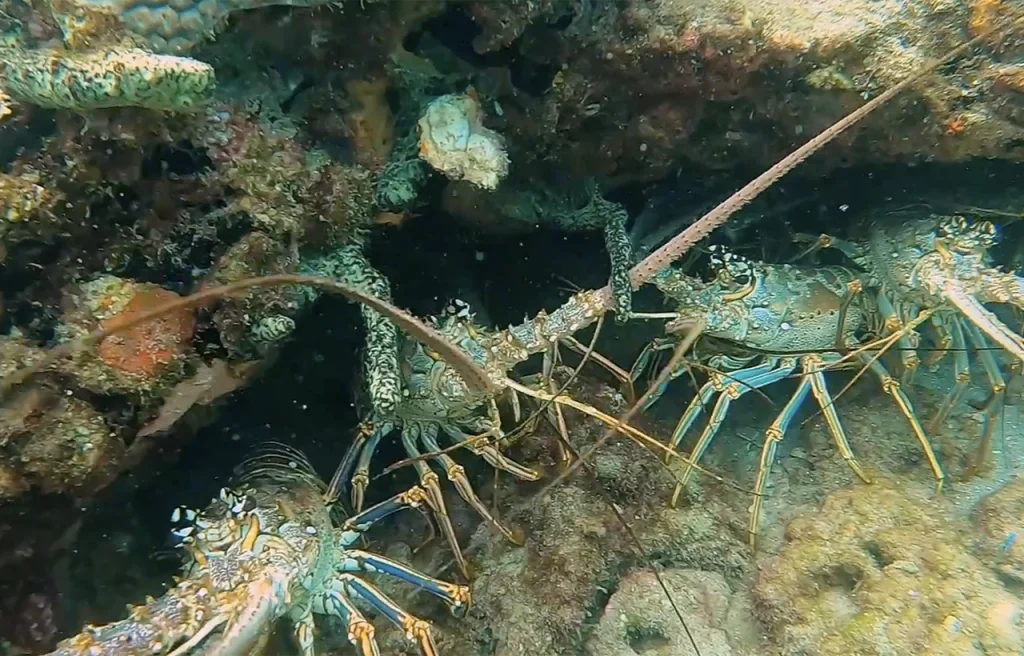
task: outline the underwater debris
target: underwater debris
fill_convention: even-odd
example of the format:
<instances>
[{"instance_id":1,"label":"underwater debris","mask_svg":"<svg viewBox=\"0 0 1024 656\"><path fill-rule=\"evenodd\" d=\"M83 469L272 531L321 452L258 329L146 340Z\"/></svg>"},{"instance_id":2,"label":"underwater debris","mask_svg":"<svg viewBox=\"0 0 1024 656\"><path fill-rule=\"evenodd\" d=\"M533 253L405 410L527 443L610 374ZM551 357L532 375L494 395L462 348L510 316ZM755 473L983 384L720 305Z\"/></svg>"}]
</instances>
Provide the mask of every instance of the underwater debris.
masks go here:
<instances>
[{"instance_id":1,"label":"underwater debris","mask_svg":"<svg viewBox=\"0 0 1024 656\"><path fill-rule=\"evenodd\" d=\"M505 149L504 138L496 132L483 126L482 109L475 93L442 95L429 103L419 121L419 156L434 168L453 180L464 180L481 188L493 190L507 174L509 162Z\"/></svg>"},{"instance_id":2,"label":"underwater debris","mask_svg":"<svg viewBox=\"0 0 1024 656\"><path fill-rule=\"evenodd\" d=\"M156 417L136 432L137 439L170 430L195 406L208 406L223 396L229 394L245 385L254 371L258 367L258 363L250 363L245 367L233 368L221 360L214 360L209 366L204 363L197 365L195 374L177 385L168 393Z\"/></svg>"}]
</instances>

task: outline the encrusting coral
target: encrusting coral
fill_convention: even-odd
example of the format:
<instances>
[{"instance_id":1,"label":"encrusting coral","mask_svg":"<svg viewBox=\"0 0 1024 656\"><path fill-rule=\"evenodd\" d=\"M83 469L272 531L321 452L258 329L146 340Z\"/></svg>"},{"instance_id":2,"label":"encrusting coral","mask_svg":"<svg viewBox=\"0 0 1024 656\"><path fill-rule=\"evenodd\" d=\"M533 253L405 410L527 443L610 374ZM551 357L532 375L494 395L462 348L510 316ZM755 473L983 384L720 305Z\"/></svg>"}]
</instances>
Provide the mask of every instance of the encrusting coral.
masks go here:
<instances>
[{"instance_id":1,"label":"encrusting coral","mask_svg":"<svg viewBox=\"0 0 1024 656\"><path fill-rule=\"evenodd\" d=\"M214 85L214 71L210 65L190 58L153 54L137 49L113 48L100 51L82 52L65 52L54 50L1 50L0 85L14 99L43 107L81 111L115 107L135 107L171 111L191 111L203 102Z\"/></svg>"},{"instance_id":2,"label":"encrusting coral","mask_svg":"<svg viewBox=\"0 0 1024 656\"><path fill-rule=\"evenodd\" d=\"M428 104L418 122L420 157L451 180L462 180L486 190L494 190L508 173L508 157L505 151L505 143L501 135L483 125L481 105L475 93L443 95L435 99Z\"/></svg>"},{"instance_id":3,"label":"encrusting coral","mask_svg":"<svg viewBox=\"0 0 1024 656\"><path fill-rule=\"evenodd\" d=\"M279 4L305 6L325 4L320 0L211 0L153 3L130 0L48 0L27 20L34 28L23 25L5 35L1 46L0 89L10 99L39 106L84 112L108 107L137 107L175 112L192 111L211 97L215 78L212 65L181 56L219 32L231 12ZM55 25L62 38L62 45L34 44L33 30L41 32L45 24Z\"/></svg>"}]
</instances>

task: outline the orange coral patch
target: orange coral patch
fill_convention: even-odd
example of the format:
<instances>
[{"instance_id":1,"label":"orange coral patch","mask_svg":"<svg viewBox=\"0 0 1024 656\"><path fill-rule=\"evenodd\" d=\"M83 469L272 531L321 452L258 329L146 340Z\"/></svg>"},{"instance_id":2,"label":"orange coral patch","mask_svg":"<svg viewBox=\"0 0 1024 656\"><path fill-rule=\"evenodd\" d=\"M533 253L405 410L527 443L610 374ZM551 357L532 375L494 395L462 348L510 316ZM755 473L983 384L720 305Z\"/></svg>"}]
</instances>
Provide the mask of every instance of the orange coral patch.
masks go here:
<instances>
[{"instance_id":1,"label":"orange coral patch","mask_svg":"<svg viewBox=\"0 0 1024 656\"><path fill-rule=\"evenodd\" d=\"M160 369L177 357L186 353L195 329L195 317L191 308L173 312L107 337L100 342L98 352L100 359L109 366L131 375L156 376ZM161 288L143 289L136 293L121 313L100 323L102 328L108 329L180 297L175 293Z\"/></svg>"}]
</instances>

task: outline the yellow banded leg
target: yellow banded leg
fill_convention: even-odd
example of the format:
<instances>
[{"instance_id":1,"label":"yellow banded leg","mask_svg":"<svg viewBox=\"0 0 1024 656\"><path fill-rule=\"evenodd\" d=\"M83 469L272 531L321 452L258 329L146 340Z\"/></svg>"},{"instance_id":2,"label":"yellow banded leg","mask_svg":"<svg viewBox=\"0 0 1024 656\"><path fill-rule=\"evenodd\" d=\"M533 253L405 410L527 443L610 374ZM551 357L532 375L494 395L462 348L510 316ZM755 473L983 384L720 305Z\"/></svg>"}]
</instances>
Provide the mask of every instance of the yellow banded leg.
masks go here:
<instances>
[{"instance_id":1,"label":"yellow banded leg","mask_svg":"<svg viewBox=\"0 0 1024 656\"><path fill-rule=\"evenodd\" d=\"M554 369L559 359L558 346L556 342L552 347L544 351L542 365L542 378L544 386L549 393L554 394L558 391L558 387L553 378ZM557 404L549 404L545 413L548 420L567 441L568 433L564 418ZM563 440L557 440L557 446L560 466L563 470L568 467L572 459L572 455Z\"/></svg>"},{"instance_id":2,"label":"yellow banded leg","mask_svg":"<svg viewBox=\"0 0 1024 656\"><path fill-rule=\"evenodd\" d=\"M931 316L929 320L939 337L938 342L935 349L923 359L923 365L930 370L935 368L947 354L954 341L951 329L947 322L948 317L943 313L936 313ZM956 320L954 317L953 321L955 324Z\"/></svg>"},{"instance_id":3,"label":"yellow banded leg","mask_svg":"<svg viewBox=\"0 0 1024 656\"><path fill-rule=\"evenodd\" d=\"M933 418L928 425L928 433L933 434L937 433L941 425L945 422L953 408L959 404L970 383L970 366L964 334L961 322L958 318L950 322L949 327L952 339L953 350L953 361L955 382Z\"/></svg>"},{"instance_id":4,"label":"yellow banded leg","mask_svg":"<svg viewBox=\"0 0 1024 656\"><path fill-rule=\"evenodd\" d=\"M535 481L540 479L540 473L508 458L497 448L489 444L474 445L473 441L479 439L482 435L470 436L455 427L442 423L442 429L456 444L466 444L466 448L474 454L482 458L494 468L510 473L520 480Z\"/></svg>"},{"instance_id":5,"label":"yellow banded leg","mask_svg":"<svg viewBox=\"0 0 1024 656\"><path fill-rule=\"evenodd\" d=\"M677 423L671 435L668 445L672 451L677 451L686 433L696 420L698 416L714 395L724 390L724 384L718 374L712 374L711 379L702 386L695 397L691 401ZM664 464L670 464L672 457L672 452L667 452L664 456Z\"/></svg>"},{"instance_id":6,"label":"yellow banded leg","mask_svg":"<svg viewBox=\"0 0 1024 656\"><path fill-rule=\"evenodd\" d=\"M941 493L944 486L945 474L936 456L928 438L917 417L911 402L899 384L892 377L879 361L866 354L861 354L857 356L870 368L880 381L882 389L893 401L907 420L927 459L936 482L936 492Z\"/></svg>"},{"instance_id":7,"label":"yellow banded leg","mask_svg":"<svg viewBox=\"0 0 1024 656\"><path fill-rule=\"evenodd\" d=\"M984 469L992 452L992 437L994 433L1002 424L1002 414L1005 402L1006 382L1001 373L998 364L989 347L989 343L977 328L972 325L966 325L967 335L978 354L979 359L987 376L992 393L986 404L985 413L985 422L982 438L972 464L968 469L967 476L971 477Z\"/></svg>"},{"instance_id":8,"label":"yellow banded leg","mask_svg":"<svg viewBox=\"0 0 1024 656\"><path fill-rule=\"evenodd\" d=\"M776 358L768 357L760 364L735 371L731 376L732 381L724 387L711 413L707 424L689 456L673 493L671 505L676 506L683 488L694 470L693 466L701 458L720 428L732 402L753 389L759 389L783 379L791 373L796 366L796 361L792 358ZM682 436L678 431L673 434L672 448L677 448Z\"/></svg>"},{"instance_id":9,"label":"yellow banded leg","mask_svg":"<svg viewBox=\"0 0 1024 656\"><path fill-rule=\"evenodd\" d=\"M337 566L339 573L367 572L389 576L419 588L442 600L449 608L450 612L457 617L463 617L470 604L471 596L469 587L451 583L428 576L392 559L374 553L356 549L345 549L343 557Z\"/></svg>"},{"instance_id":10,"label":"yellow banded leg","mask_svg":"<svg viewBox=\"0 0 1024 656\"><path fill-rule=\"evenodd\" d=\"M469 578L469 569L461 550L456 534L445 504L442 491L440 487L438 475L422 460L417 460L412 464L417 471L421 485L427 494L427 502L433 512L434 518L453 551L453 555L464 577ZM401 433L401 437L406 454L412 458L419 458L422 454L417 446L421 433L420 423L415 422L406 422Z\"/></svg>"},{"instance_id":11,"label":"yellow banded leg","mask_svg":"<svg viewBox=\"0 0 1024 656\"><path fill-rule=\"evenodd\" d=\"M420 438L427 449L433 452L432 459L443 468L449 481L453 483L460 495L476 512L504 535L507 539L515 544L522 544L510 530L499 522L490 512L476 494L467 476L463 467L446 454L440 453L442 449L437 442L438 426L434 424L424 424L421 428Z\"/></svg>"},{"instance_id":12,"label":"yellow banded leg","mask_svg":"<svg viewBox=\"0 0 1024 656\"><path fill-rule=\"evenodd\" d=\"M353 509L357 512L362 511L365 498L365 492L369 485L370 479L369 473L371 460L382 437L392 431L395 427L389 421L376 428L368 438L360 453L354 473L351 479L351 498Z\"/></svg>"},{"instance_id":13,"label":"yellow banded leg","mask_svg":"<svg viewBox=\"0 0 1024 656\"><path fill-rule=\"evenodd\" d=\"M802 357L802 368L805 376L810 380L811 391L821 410L827 426L836 444L837 448L851 470L865 483L872 482L857 462L849 443L847 436L836 411L834 401L829 392L823 373L826 358L816 354ZM841 356L831 355L829 359L839 360Z\"/></svg>"},{"instance_id":14,"label":"yellow banded leg","mask_svg":"<svg viewBox=\"0 0 1024 656\"><path fill-rule=\"evenodd\" d=\"M360 656L380 656L380 651L375 638L375 628L361 613L350 600L343 586L339 583L326 592L313 600L314 610L321 614L329 614L339 618L346 623L348 640L357 650Z\"/></svg>"},{"instance_id":15,"label":"yellow banded leg","mask_svg":"<svg viewBox=\"0 0 1024 656\"><path fill-rule=\"evenodd\" d=\"M622 393L626 398L628 404L632 405L636 400L636 396L631 373L624 370L606 357L595 351L591 351L589 357L594 362L600 366L617 379L623 387ZM588 346L581 343L574 337L570 335L559 340L571 349L581 355L587 354Z\"/></svg>"},{"instance_id":16,"label":"yellow banded leg","mask_svg":"<svg viewBox=\"0 0 1024 656\"><path fill-rule=\"evenodd\" d=\"M401 629L407 639L417 645L422 656L439 656L431 631L431 625L426 621L411 615L373 585L351 574L338 574L332 579L331 588L349 596L357 597L372 607L393 624Z\"/></svg>"},{"instance_id":17,"label":"yellow banded leg","mask_svg":"<svg viewBox=\"0 0 1024 656\"><path fill-rule=\"evenodd\" d=\"M750 509L748 532L749 543L752 548L756 548L760 512L762 508L765 491L778 446L800 406L805 400L811 388L811 380L805 375L786 404L766 431L759 465L758 474L754 489L754 494Z\"/></svg>"},{"instance_id":18,"label":"yellow banded leg","mask_svg":"<svg viewBox=\"0 0 1024 656\"><path fill-rule=\"evenodd\" d=\"M902 378L905 383L909 383L912 379L917 368L920 364L920 360L917 354L916 333L910 334L904 333L898 338L897 343L903 368ZM885 331L889 334L894 334L904 330L905 324L884 291L876 293L876 301L880 312L884 320Z\"/></svg>"},{"instance_id":19,"label":"yellow banded leg","mask_svg":"<svg viewBox=\"0 0 1024 656\"><path fill-rule=\"evenodd\" d=\"M315 625L311 608L307 606L299 612L291 614L291 619L293 630L300 656L315 656Z\"/></svg>"},{"instance_id":20,"label":"yellow banded leg","mask_svg":"<svg viewBox=\"0 0 1024 656\"><path fill-rule=\"evenodd\" d=\"M651 365L660 364L659 360L662 352L674 350L679 342L673 337L660 337L645 346L635 361L629 373L629 377L632 384L636 383L644 371ZM654 392L642 410L650 408L664 393L665 387L661 387ZM657 378L654 372L655 367L652 366L651 374L648 376L647 387ZM680 375L674 371L666 381L666 388L668 383ZM679 373L684 372L685 368L681 367Z\"/></svg>"}]
</instances>

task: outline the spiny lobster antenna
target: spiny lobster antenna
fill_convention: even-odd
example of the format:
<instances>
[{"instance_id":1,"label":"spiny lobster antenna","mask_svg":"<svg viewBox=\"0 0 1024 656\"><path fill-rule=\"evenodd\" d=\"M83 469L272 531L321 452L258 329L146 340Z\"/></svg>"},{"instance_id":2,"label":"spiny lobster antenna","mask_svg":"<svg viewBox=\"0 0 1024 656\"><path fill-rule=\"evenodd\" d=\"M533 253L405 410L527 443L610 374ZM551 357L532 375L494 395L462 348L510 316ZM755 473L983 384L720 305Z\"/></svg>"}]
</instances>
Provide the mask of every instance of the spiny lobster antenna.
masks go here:
<instances>
[{"instance_id":1,"label":"spiny lobster antenna","mask_svg":"<svg viewBox=\"0 0 1024 656\"><path fill-rule=\"evenodd\" d=\"M96 345L109 336L156 319L168 313L198 306L213 299L222 298L250 288L296 285L315 287L331 293L339 294L351 301L365 304L388 318L400 328L433 349L460 375L471 390L479 393L493 395L496 387L485 370L460 349L437 331L407 312L396 307L387 302L332 279L292 274L277 274L244 279L230 284L204 289L189 296L174 300L133 317L93 331L84 337L53 348L39 361L9 375L0 382L0 400L16 386L60 360L80 350Z\"/></svg>"},{"instance_id":2,"label":"spiny lobster antenna","mask_svg":"<svg viewBox=\"0 0 1024 656\"><path fill-rule=\"evenodd\" d=\"M660 271L675 261L786 174L847 129L892 99L897 94L967 51L978 43L994 34L1004 35L1016 26L1024 22L1024 18L1019 18L1000 28L993 28L976 36L882 93L847 115L813 138L749 183L655 251L630 270L630 278L634 288L638 288L650 280ZM608 298L606 306L611 307L610 288L606 286L601 292Z\"/></svg>"}]
</instances>

